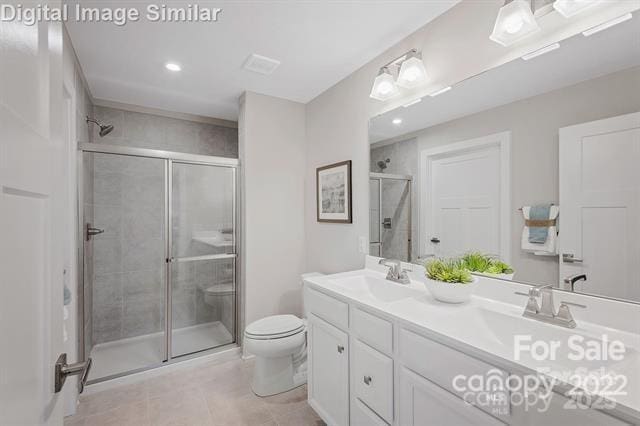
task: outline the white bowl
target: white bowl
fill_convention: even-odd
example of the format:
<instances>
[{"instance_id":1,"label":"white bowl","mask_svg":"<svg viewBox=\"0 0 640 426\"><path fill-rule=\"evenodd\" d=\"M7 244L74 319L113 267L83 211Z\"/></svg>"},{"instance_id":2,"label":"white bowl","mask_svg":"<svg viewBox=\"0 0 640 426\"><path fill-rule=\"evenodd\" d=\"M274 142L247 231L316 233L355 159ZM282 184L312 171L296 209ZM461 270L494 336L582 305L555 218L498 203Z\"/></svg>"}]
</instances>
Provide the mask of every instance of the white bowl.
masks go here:
<instances>
[{"instance_id":1,"label":"white bowl","mask_svg":"<svg viewBox=\"0 0 640 426\"><path fill-rule=\"evenodd\" d=\"M434 298L440 301L448 303L463 303L469 300L477 285L478 281L478 277L472 277L473 281L465 284L459 283L451 283L433 280L428 277L425 277L425 285Z\"/></svg>"},{"instance_id":2,"label":"white bowl","mask_svg":"<svg viewBox=\"0 0 640 426\"><path fill-rule=\"evenodd\" d=\"M496 274L477 272L471 272L474 274L482 275L487 277L499 279L511 281L513 280L515 274L514 273L508 274Z\"/></svg>"}]
</instances>

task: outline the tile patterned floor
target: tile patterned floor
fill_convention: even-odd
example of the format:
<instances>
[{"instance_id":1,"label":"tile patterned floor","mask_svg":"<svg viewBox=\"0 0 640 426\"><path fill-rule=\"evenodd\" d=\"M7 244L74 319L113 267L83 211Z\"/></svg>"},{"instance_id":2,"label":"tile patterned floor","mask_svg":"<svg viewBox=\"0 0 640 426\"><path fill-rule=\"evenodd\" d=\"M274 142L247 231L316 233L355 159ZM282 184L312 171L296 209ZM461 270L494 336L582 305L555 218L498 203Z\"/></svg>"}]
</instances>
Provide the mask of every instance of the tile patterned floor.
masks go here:
<instances>
[{"instance_id":1,"label":"tile patterned floor","mask_svg":"<svg viewBox=\"0 0 640 426\"><path fill-rule=\"evenodd\" d=\"M239 360L218 364L203 364L168 373L137 383L125 385L93 394L81 396L77 415L65 418L65 426L197 426L324 426L323 422L307 403L307 388L303 386L288 392L270 397L260 398L253 394L249 386L252 363Z\"/></svg>"}]
</instances>

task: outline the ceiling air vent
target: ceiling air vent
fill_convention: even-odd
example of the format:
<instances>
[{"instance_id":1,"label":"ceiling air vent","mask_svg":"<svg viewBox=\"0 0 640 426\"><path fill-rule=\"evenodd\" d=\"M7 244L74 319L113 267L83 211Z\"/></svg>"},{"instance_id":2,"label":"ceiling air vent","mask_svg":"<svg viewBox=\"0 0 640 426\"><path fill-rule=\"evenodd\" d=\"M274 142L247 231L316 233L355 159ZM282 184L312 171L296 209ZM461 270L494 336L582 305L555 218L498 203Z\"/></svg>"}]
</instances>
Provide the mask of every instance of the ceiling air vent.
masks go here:
<instances>
[{"instance_id":1,"label":"ceiling air vent","mask_svg":"<svg viewBox=\"0 0 640 426\"><path fill-rule=\"evenodd\" d=\"M256 54L253 54L249 56L244 65L244 68L250 71L266 75L270 74L280 65L280 61Z\"/></svg>"}]
</instances>

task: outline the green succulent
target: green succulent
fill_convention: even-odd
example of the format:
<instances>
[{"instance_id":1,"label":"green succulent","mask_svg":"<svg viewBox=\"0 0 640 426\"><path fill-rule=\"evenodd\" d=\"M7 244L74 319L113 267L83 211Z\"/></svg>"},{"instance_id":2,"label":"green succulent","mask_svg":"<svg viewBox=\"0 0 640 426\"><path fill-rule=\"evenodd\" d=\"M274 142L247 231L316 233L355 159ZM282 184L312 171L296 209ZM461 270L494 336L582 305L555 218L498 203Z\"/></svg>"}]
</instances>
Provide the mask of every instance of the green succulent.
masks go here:
<instances>
[{"instance_id":1,"label":"green succulent","mask_svg":"<svg viewBox=\"0 0 640 426\"><path fill-rule=\"evenodd\" d=\"M478 252L473 252L465 254L461 259L464 268L472 272L495 274L510 274L514 272L511 266L500 260Z\"/></svg>"},{"instance_id":2,"label":"green succulent","mask_svg":"<svg viewBox=\"0 0 640 426\"><path fill-rule=\"evenodd\" d=\"M471 283L473 279L469 271L465 269L462 263L459 259L435 259L427 262L425 266L426 274L428 278L439 281L450 283L455 283L466 284Z\"/></svg>"}]
</instances>

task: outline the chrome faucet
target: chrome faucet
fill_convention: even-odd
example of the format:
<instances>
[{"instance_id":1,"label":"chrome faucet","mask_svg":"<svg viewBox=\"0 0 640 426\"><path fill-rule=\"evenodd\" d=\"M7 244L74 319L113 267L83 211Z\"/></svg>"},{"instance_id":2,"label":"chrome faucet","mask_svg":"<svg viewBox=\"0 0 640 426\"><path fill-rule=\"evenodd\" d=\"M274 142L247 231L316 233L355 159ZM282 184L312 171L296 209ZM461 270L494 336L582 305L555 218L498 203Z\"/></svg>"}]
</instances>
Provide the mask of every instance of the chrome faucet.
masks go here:
<instances>
[{"instance_id":1,"label":"chrome faucet","mask_svg":"<svg viewBox=\"0 0 640 426\"><path fill-rule=\"evenodd\" d=\"M529 291L528 296L529 298L523 314L524 317L535 319L544 322L568 328L575 328L576 324L571 314L568 304L564 301L560 305L557 313L554 312L553 291L553 286L549 285L541 285L543 286L532 287ZM540 305L538 305L537 297L540 297Z\"/></svg>"},{"instance_id":2,"label":"chrome faucet","mask_svg":"<svg viewBox=\"0 0 640 426\"><path fill-rule=\"evenodd\" d=\"M400 260L392 259L386 259L382 258L384 259L380 259L379 264L386 266L389 268L386 279L397 283L404 284L410 284L410 279L407 273L408 270L402 268L402 263Z\"/></svg>"}]
</instances>

